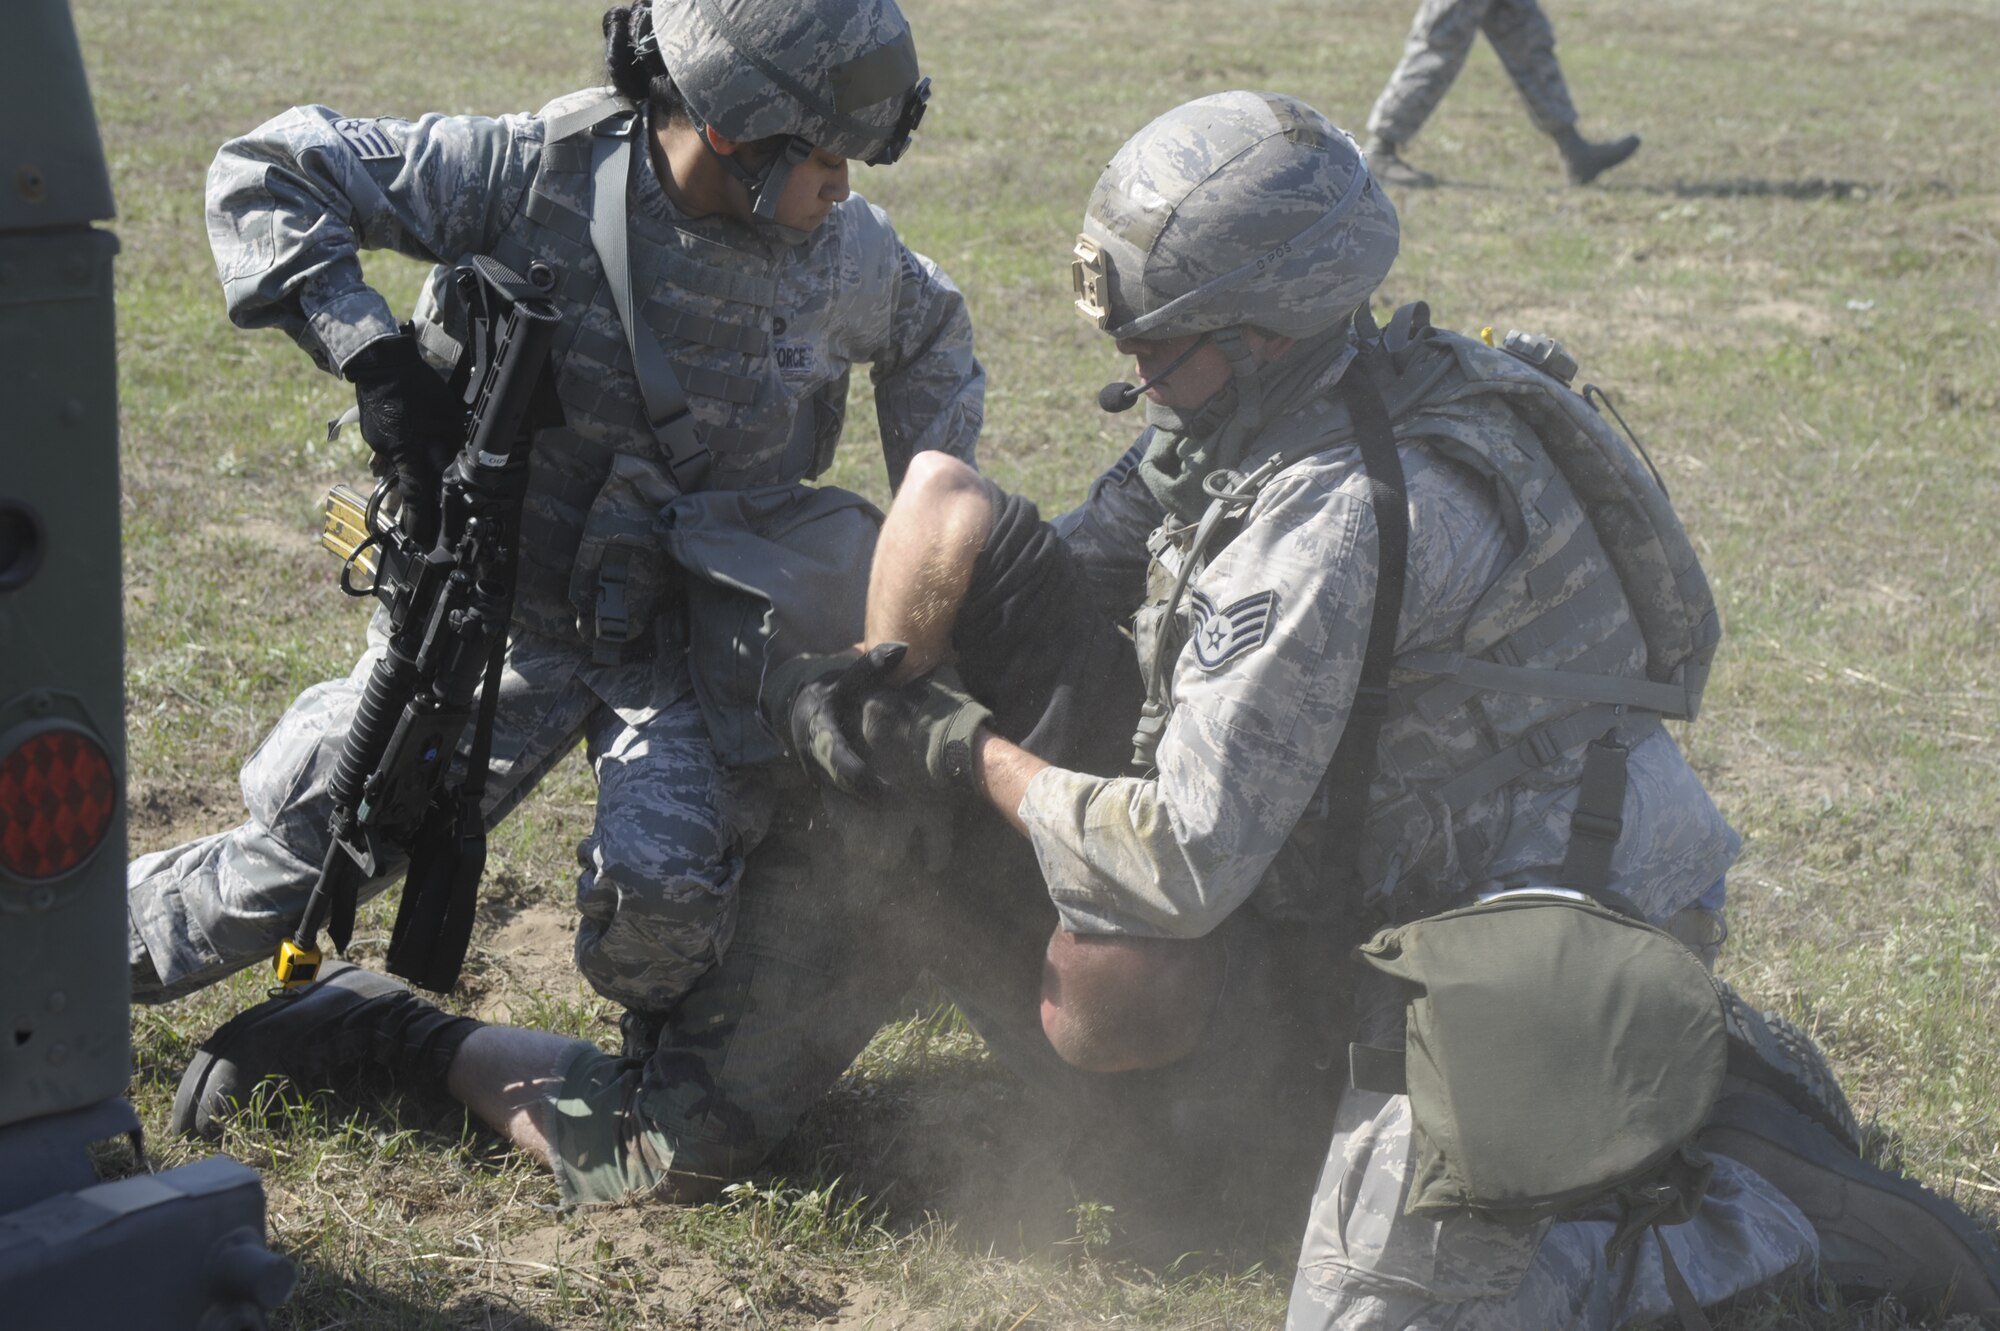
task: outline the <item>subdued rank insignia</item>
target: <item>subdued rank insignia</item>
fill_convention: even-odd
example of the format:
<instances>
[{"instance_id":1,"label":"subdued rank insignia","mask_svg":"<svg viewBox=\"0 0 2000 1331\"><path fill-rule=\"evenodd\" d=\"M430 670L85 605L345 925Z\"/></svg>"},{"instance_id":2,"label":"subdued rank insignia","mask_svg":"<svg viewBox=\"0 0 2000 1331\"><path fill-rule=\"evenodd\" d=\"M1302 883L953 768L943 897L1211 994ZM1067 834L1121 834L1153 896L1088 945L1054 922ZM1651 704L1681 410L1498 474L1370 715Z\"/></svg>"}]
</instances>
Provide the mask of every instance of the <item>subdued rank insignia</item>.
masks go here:
<instances>
[{"instance_id":1,"label":"subdued rank insignia","mask_svg":"<svg viewBox=\"0 0 2000 1331\"><path fill-rule=\"evenodd\" d=\"M395 142L374 119L344 118L334 122L334 128L363 161L399 158L402 154Z\"/></svg>"},{"instance_id":2,"label":"subdued rank insignia","mask_svg":"<svg viewBox=\"0 0 2000 1331\"><path fill-rule=\"evenodd\" d=\"M1270 590L1242 599L1219 611L1205 594L1196 591L1191 594L1192 639L1198 664L1211 671L1251 650L1268 639L1276 616L1277 592Z\"/></svg>"}]
</instances>

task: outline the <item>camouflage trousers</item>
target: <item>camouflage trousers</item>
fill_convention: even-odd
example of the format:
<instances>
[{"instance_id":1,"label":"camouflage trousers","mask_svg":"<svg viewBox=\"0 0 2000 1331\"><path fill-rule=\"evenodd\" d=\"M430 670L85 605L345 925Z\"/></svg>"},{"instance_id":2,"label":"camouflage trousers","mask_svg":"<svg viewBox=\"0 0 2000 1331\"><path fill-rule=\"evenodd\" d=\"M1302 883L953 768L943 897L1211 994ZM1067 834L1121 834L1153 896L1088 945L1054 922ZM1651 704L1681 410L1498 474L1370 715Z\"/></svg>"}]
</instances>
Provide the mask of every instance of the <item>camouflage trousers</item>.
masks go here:
<instances>
[{"instance_id":1,"label":"camouflage trousers","mask_svg":"<svg viewBox=\"0 0 2000 1331\"><path fill-rule=\"evenodd\" d=\"M1404 55L1369 114L1369 135L1396 145L1408 142L1428 119L1462 69L1477 34L1483 30L1521 96L1536 127L1549 135L1575 123L1577 116L1556 58L1554 30L1536 0L1422 0L1406 40Z\"/></svg>"},{"instance_id":2,"label":"camouflage trousers","mask_svg":"<svg viewBox=\"0 0 2000 1331\"><path fill-rule=\"evenodd\" d=\"M718 767L682 664L669 654L656 663L595 667L578 647L518 631L509 644L494 731L485 809L488 826L499 823L580 740L597 780L596 817L579 849L577 965L599 992L629 1006L658 1010L671 1004L728 946L745 849L760 831L757 793ZM294 702L241 771L247 819L235 828L138 858L128 869L129 943L134 999L150 1003L178 997L271 956L303 908L329 845L329 783L355 710L384 643L372 625L369 648L348 676L311 687ZM398 879L398 865L360 889L365 900Z\"/></svg>"}]
</instances>

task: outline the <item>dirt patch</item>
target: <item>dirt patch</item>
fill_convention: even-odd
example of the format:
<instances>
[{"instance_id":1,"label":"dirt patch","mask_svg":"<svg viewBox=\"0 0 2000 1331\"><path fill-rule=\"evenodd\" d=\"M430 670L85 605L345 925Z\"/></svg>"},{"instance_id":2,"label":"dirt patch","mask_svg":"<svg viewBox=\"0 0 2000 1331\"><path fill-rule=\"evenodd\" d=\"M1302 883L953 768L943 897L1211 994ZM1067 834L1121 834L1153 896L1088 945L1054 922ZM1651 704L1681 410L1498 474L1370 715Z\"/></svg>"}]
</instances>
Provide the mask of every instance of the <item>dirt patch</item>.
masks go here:
<instances>
[{"instance_id":1,"label":"dirt patch","mask_svg":"<svg viewBox=\"0 0 2000 1331\"><path fill-rule=\"evenodd\" d=\"M931 1331L940 1325L927 1315L910 1311L890 1290L828 1266L793 1246L753 1264L725 1247L699 1252L674 1238L675 1212L660 1206L602 1207L553 1217L497 1240L470 1233L456 1236L454 1262L474 1278L483 1293L539 1315L550 1327L595 1326L593 1318L565 1316L563 1306L573 1290L623 1294L647 1322L696 1328L838 1327L887 1331Z\"/></svg>"},{"instance_id":2,"label":"dirt patch","mask_svg":"<svg viewBox=\"0 0 2000 1331\"><path fill-rule=\"evenodd\" d=\"M589 992L572 961L576 923L574 911L546 902L509 903L503 882L500 898L488 907L498 918L495 927L482 927L475 936L475 946L485 967L474 1011L482 1020L513 1024L532 1024L531 1003L551 997L584 998Z\"/></svg>"},{"instance_id":3,"label":"dirt patch","mask_svg":"<svg viewBox=\"0 0 2000 1331\"><path fill-rule=\"evenodd\" d=\"M238 789L230 784L191 784L177 779L134 776L128 782L128 831L130 852L135 856L221 830L241 820L244 814Z\"/></svg>"}]
</instances>

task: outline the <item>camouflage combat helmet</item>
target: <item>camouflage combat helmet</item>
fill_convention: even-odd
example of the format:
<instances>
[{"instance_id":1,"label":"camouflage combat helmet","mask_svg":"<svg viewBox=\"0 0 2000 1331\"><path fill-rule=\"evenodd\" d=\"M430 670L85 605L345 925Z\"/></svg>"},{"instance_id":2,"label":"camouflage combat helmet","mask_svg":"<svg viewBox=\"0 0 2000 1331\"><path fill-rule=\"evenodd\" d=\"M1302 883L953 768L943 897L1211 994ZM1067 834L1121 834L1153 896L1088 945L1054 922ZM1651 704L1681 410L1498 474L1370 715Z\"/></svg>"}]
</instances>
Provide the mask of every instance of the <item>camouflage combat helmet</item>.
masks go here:
<instances>
[{"instance_id":1,"label":"camouflage combat helmet","mask_svg":"<svg viewBox=\"0 0 2000 1331\"><path fill-rule=\"evenodd\" d=\"M651 0L651 30L640 41L654 47L696 122L740 143L783 135L791 142L762 172L750 173L731 158L723 158L748 185L758 216L769 217L788 171L815 148L878 165L896 161L907 148L929 98L929 79L921 77L911 31L895 0Z\"/></svg>"},{"instance_id":2,"label":"camouflage combat helmet","mask_svg":"<svg viewBox=\"0 0 2000 1331\"><path fill-rule=\"evenodd\" d=\"M1073 273L1079 310L1115 337L1166 338L1245 325L1296 338L1319 333L1346 319L1384 279L1398 251L1398 217L1352 139L1313 109L1290 96L1234 90L1185 103L1148 124L1118 151L1095 185L1074 254Z\"/></svg>"}]
</instances>

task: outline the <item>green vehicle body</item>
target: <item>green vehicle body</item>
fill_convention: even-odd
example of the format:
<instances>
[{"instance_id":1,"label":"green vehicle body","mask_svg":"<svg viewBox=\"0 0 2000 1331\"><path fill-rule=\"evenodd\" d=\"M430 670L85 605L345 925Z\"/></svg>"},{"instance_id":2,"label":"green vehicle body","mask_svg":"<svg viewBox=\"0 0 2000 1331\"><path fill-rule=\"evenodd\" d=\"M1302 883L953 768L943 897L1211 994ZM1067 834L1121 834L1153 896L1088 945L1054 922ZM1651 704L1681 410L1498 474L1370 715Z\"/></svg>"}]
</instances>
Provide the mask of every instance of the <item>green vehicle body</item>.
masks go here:
<instances>
[{"instance_id":1,"label":"green vehicle body","mask_svg":"<svg viewBox=\"0 0 2000 1331\"><path fill-rule=\"evenodd\" d=\"M291 1290L292 1264L264 1248L264 1198L256 1172L221 1156L169 1171L100 1181L89 1148L105 1140L130 1136L143 1163L136 1114L122 1098L131 1073L128 971L125 953L124 691L113 267L112 191L67 0L10 0L0 63L0 428L0 1310L12 1331L106 1327L256 1331ZM24 858L51 822L31 819L27 754L85 754L63 774L95 777L73 849L51 859Z\"/></svg>"}]
</instances>

